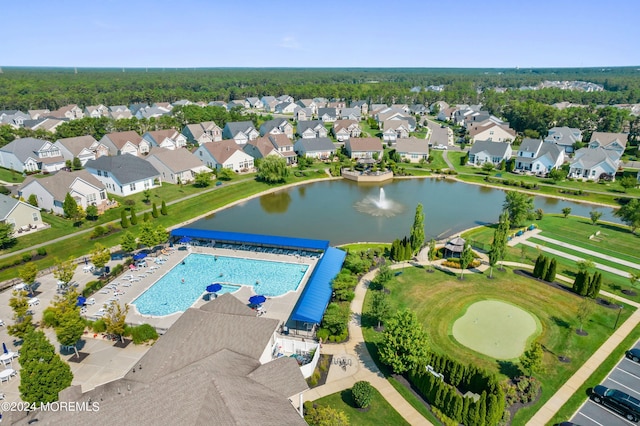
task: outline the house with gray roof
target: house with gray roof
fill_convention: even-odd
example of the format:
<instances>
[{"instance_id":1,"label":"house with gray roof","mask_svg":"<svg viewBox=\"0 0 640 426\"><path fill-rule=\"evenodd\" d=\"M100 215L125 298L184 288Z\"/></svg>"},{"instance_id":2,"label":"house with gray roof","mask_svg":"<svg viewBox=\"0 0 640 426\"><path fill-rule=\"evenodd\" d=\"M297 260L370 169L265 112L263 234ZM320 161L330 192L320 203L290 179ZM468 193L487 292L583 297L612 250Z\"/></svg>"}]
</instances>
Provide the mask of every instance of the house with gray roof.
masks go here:
<instances>
[{"instance_id":1,"label":"house with gray roof","mask_svg":"<svg viewBox=\"0 0 640 426\"><path fill-rule=\"evenodd\" d=\"M319 119L323 122L333 122L337 120L338 118L337 108L318 108L318 112L317 115Z\"/></svg>"},{"instance_id":2,"label":"house with gray roof","mask_svg":"<svg viewBox=\"0 0 640 426\"><path fill-rule=\"evenodd\" d=\"M222 129L212 121L205 122L185 125L181 133L186 137L188 142L200 144L211 142L220 141L222 140Z\"/></svg>"},{"instance_id":3,"label":"house with gray roof","mask_svg":"<svg viewBox=\"0 0 640 426\"><path fill-rule=\"evenodd\" d=\"M256 109L263 109L264 107L263 103L262 102L259 98L255 97L247 97L246 100L251 108Z\"/></svg>"},{"instance_id":4,"label":"house with gray roof","mask_svg":"<svg viewBox=\"0 0 640 426\"><path fill-rule=\"evenodd\" d=\"M562 127L554 127L549 129L547 137L543 140L546 142L554 143L558 145L564 149L566 153L573 153L574 149L573 147L576 142L582 142L582 132L578 129L564 126Z\"/></svg>"},{"instance_id":5,"label":"house with gray roof","mask_svg":"<svg viewBox=\"0 0 640 426\"><path fill-rule=\"evenodd\" d=\"M248 140L253 140L260 136L260 134L255 128L251 121L244 121L240 122L227 122L224 127L222 133L223 139L232 139L238 144L245 144Z\"/></svg>"},{"instance_id":6,"label":"house with gray roof","mask_svg":"<svg viewBox=\"0 0 640 426\"><path fill-rule=\"evenodd\" d=\"M560 168L564 162L565 158L565 152L562 147L553 143L529 138L525 138L519 147L515 162L515 170L534 173L538 175L545 175L549 172L554 169Z\"/></svg>"},{"instance_id":7,"label":"house with gray roof","mask_svg":"<svg viewBox=\"0 0 640 426\"><path fill-rule=\"evenodd\" d=\"M297 109L294 115L296 121L308 121L313 119L314 114L312 109L308 107L304 107L303 109L302 107Z\"/></svg>"},{"instance_id":8,"label":"house with gray roof","mask_svg":"<svg viewBox=\"0 0 640 426\"><path fill-rule=\"evenodd\" d=\"M83 166L85 165L87 161L105 155L109 155L109 148L105 145L97 141L90 135L76 137L59 139L54 143L60 150L65 161L73 161L74 158L78 158Z\"/></svg>"},{"instance_id":9,"label":"house with gray roof","mask_svg":"<svg viewBox=\"0 0 640 426\"><path fill-rule=\"evenodd\" d=\"M279 103L281 103L273 96L262 96L261 100L263 107L266 112L272 112L275 110L275 106Z\"/></svg>"},{"instance_id":10,"label":"house with gray roof","mask_svg":"<svg viewBox=\"0 0 640 426\"><path fill-rule=\"evenodd\" d=\"M43 222L40 212L40 208L34 206L3 194L0 194L0 223L5 223L13 225L15 231L14 236L20 236L25 229L42 228L46 226Z\"/></svg>"},{"instance_id":11,"label":"house with gray roof","mask_svg":"<svg viewBox=\"0 0 640 426\"><path fill-rule=\"evenodd\" d=\"M266 121L260 126L260 136L264 136L268 134L274 135L281 134L286 135L289 139L293 139L293 125L287 119L283 118L278 118Z\"/></svg>"},{"instance_id":12,"label":"house with gray roof","mask_svg":"<svg viewBox=\"0 0 640 426\"><path fill-rule=\"evenodd\" d=\"M362 117L361 116L361 110L358 108L342 108L339 115L340 115L340 119L347 120L349 120L360 121Z\"/></svg>"},{"instance_id":13,"label":"house with gray roof","mask_svg":"<svg viewBox=\"0 0 640 426\"><path fill-rule=\"evenodd\" d=\"M356 108L360 109L361 113L361 115L367 115L369 110L369 107L367 101L361 100L351 101L350 106L352 108Z\"/></svg>"},{"instance_id":14,"label":"house with gray roof","mask_svg":"<svg viewBox=\"0 0 640 426\"><path fill-rule=\"evenodd\" d=\"M308 121L298 122L296 132L300 137L305 138L326 138L328 133L327 129L324 125L323 121L319 120L310 120Z\"/></svg>"},{"instance_id":15,"label":"house with gray roof","mask_svg":"<svg viewBox=\"0 0 640 426\"><path fill-rule=\"evenodd\" d=\"M594 132L588 145L588 147L593 149L598 148L602 148L606 150L613 150L621 157L626 147L628 140L628 133L595 132Z\"/></svg>"},{"instance_id":16,"label":"house with gray roof","mask_svg":"<svg viewBox=\"0 0 640 426\"><path fill-rule=\"evenodd\" d=\"M326 137L319 137L317 138L302 138L297 140L294 145L294 149L297 154L301 156L323 160L329 160L336 154L336 147L330 139Z\"/></svg>"},{"instance_id":17,"label":"house with gray roof","mask_svg":"<svg viewBox=\"0 0 640 426\"><path fill-rule=\"evenodd\" d=\"M428 108L423 104L414 104L409 107L409 111L413 114L423 115L427 113L428 112Z\"/></svg>"},{"instance_id":18,"label":"house with gray roof","mask_svg":"<svg viewBox=\"0 0 640 426\"><path fill-rule=\"evenodd\" d=\"M468 163L476 166L480 166L486 163L491 163L497 166L503 161L510 159L512 155L512 149L511 144L503 142L497 142L486 140L475 141L468 154Z\"/></svg>"},{"instance_id":19,"label":"house with gray roof","mask_svg":"<svg viewBox=\"0 0 640 426\"><path fill-rule=\"evenodd\" d=\"M277 329L280 324L279 320L260 317L232 295L224 294L199 308L188 308L142 357L124 377L83 392L82 386L72 386L60 392L58 400L74 402L99 401L99 411L38 410L7 415L7 423L19 425L32 424L35 418L39 424L108 426L119 420L140 426L165 424L198 425L278 426L283 425L307 425L291 401L297 404L301 395L308 387L295 359L287 356L273 359L274 346L277 354Z\"/></svg>"},{"instance_id":20,"label":"house with gray roof","mask_svg":"<svg viewBox=\"0 0 640 426\"><path fill-rule=\"evenodd\" d=\"M61 153L59 148L52 143L48 141L32 138L19 138L0 148L0 166L11 170L15 170L19 172L35 172L40 171L49 173L57 171L61 169L65 166L65 160Z\"/></svg>"},{"instance_id":21,"label":"house with gray roof","mask_svg":"<svg viewBox=\"0 0 640 426\"><path fill-rule=\"evenodd\" d=\"M104 104L86 106L84 109L84 116L93 118L108 117L109 115L109 110Z\"/></svg>"},{"instance_id":22,"label":"house with gray roof","mask_svg":"<svg viewBox=\"0 0 640 426\"><path fill-rule=\"evenodd\" d=\"M31 116L30 115L18 110L0 110L0 125L4 124L8 124L15 128L23 127L24 121L31 120Z\"/></svg>"},{"instance_id":23,"label":"house with gray roof","mask_svg":"<svg viewBox=\"0 0 640 426\"><path fill-rule=\"evenodd\" d=\"M127 154L113 156L106 156L100 157L94 160L89 160L85 165L86 170L104 184L108 192L121 196L125 196L161 186L161 176L157 169L150 163L133 155Z\"/></svg>"},{"instance_id":24,"label":"house with gray roof","mask_svg":"<svg viewBox=\"0 0 640 426\"><path fill-rule=\"evenodd\" d=\"M300 108L299 106L292 102L280 102L275 106L274 110L276 113L283 114L295 114L295 111Z\"/></svg>"},{"instance_id":25,"label":"house with gray roof","mask_svg":"<svg viewBox=\"0 0 640 426\"><path fill-rule=\"evenodd\" d=\"M311 112L310 116L316 113L317 113L318 106L317 106L316 102L312 99L301 99L297 101L296 102L296 106L297 105L301 108L308 108Z\"/></svg>"},{"instance_id":26,"label":"house with gray roof","mask_svg":"<svg viewBox=\"0 0 640 426\"><path fill-rule=\"evenodd\" d=\"M151 106L144 108L138 110L135 115L136 118L140 119L147 118L145 119L153 118L157 118L166 115L170 114L171 110L171 105L166 106L162 104L155 104Z\"/></svg>"},{"instance_id":27,"label":"house with gray roof","mask_svg":"<svg viewBox=\"0 0 640 426\"><path fill-rule=\"evenodd\" d=\"M63 204L67 194L71 195L78 205L85 209L90 205L96 206L100 214L110 206L105 185L85 170L79 170L71 172L62 170L57 173L43 178L27 177L18 189L18 195L28 200L33 194L36 198L38 207L59 215L64 215Z\"/></svg>"},{"instance_id":28,"label":"house with gray roof","mask_svg":"<svg viewBox=\"0 0 640 426\"><path fill-rule=\"evenodd\" d=\"M23 120L23 127L33 130L42 130L50 132L55 133L57 127L66 122L70 120L66 119L62 119L51 117L38 117L40 118L29 120Z\"/></svg>"},{"instance_id":29,"label":"house with gray roof","mask_svg":"<svg viewBox=\"0 0 640 426\"><path fill-rule=\"evenodd\" d=\"M212 170L203 164L196 156L186 149L171 149L160 147L153 147L145 160L152 164L159 172L163 181L175 184L181 184L193 182L197 174L204 172L211 172Z\"/></svg>"},{"instance_id":30,"label":"house with gray roof","mask_svg":"<svg viewBox=\"0 0 640 426\"><path fill-rule=\"evenodd\" d=\"M148 131L141 137L145 140L150 143L151 146L166 148L170 150L176 150L185 147L187 143L187 138L175 129L166 129L164 130Z\"/></svg>"},{"instance_id":31,"label":"house with gray roof","mask_svg":"<svg viewBox=\"0 0 640 426\"><path fill-rule=\"evenodd\" d=\"M227 103L223 101L212 101L208 103L207 106L221 107L222 108L228 109L227 107Z\"/></svg>"},{"instance_id":32,"label":"house with gray roof","mask_svg":"<svg viewBox=\"0 0 640 426\"><path fill-rule=\"evenodd\" d=\"M125 119L129 119L133 117L131 112L126 105L118 105L114 106L109 106L109 117L115 120Z\"/></svg>"},{"instance_id":33,"label":"house with gray roof","mask_svg":"<svg viewBox=\"0 0 640 426\"><path fill-rule=\"evenodd\" d=\"M619 153L615 150L611 150L600 147L593 148L589 147L585 147L576 151L574 156L570 163L570 168L568 177L579 179L595 181L602 180L615 180L615 175L619 167L620 157Z\"/></svg>"},{"instance_id":34,"label":"house with gray roof","mask_svg":"<svg viewBox=\"0 0 640 426\"><path fill-rule=\"evenodd\" d=\"M243 109L247 109L251 107L250 106L249 102L244 99L239 99L237 100L231 100L231 101L227 103L227 109L230 110L238 107Z\"/></svg>"},{"instance_id":35,"label":"house with gray roof","mask_svg":"<svg viewBox=\"0 0 640 426\"><path fill-rule=\"evenodd\" d=\"M400 138L395 141L395 150L403 160L408 160L412 163L417 163L423 160L428 160L429 156L429 145L427 139L420 139L413 137L408 138Z\"/></svg>"}]
</instances>

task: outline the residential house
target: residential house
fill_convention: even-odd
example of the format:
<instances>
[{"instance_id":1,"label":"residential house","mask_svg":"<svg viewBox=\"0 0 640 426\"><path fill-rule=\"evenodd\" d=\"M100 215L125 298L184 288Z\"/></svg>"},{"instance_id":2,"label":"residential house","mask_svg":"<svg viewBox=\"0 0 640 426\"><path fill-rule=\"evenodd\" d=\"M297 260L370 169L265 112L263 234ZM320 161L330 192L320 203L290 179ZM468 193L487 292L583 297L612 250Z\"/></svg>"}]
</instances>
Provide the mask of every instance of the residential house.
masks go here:
<instances>
[{"instance_id":1,"label":"residential house","mask_svg":"<svg viewBox=\"0 0 640 426\"><path fill-rule=\"evenodd\" d=\"M335 108L338 115L340 115L341 110L346 107L346 102L341 100L337 101L334 100L327 103L326 107L329 108Z\"/></svg>"},{"instance_id":2,"label":"residential house","mask_svg":"<svg viewBox=\"0 0 640 426\"><path fill-rule=\"evenodd\" d=\"M395 120L402 120L406 122L409 131L411 132L415 131L416 125L416 121L414 117L408 114L401 110L391 109L393 108L389 108L378 112L375 116L375 118L381 128L383 127L385 122Z\"/></svg>"},{"instance_id":3,"label":"residential house","mask_svg":"<svg viewBox=\"0 0 640 426\"><path fill-rule=\"evenodd\" d=\"M277 118L264 122L260 127L260 136L263 136L267 134L277 135L278 134L282 134L286 135L289 139L293 139L294 132L293 131L293 125L287 119L281 118Z\"/></svg>"},{"instance_id":4,"label":"residential house","mask_svg":"<svg viewBox=\"0 0 640 426\"><path fill-rule=\"evenodd\" d=\"M385 104L371 104L369 108L369 111L370 115L374 116L374 117L381 111L389 109L389 106Z\"/></svg>"},{"instance_id":5,"label":"residential house","mask_svg":"<svg viewBox=\"0 0 640 426\"><path fill-rule=\"evenodd\" d=\"M423 160L428 160L429 156L429 145L427 140L411 137L409 138L398 138L395 143L395 149L402 160L406 159L413 163L417 163Z\"/></svg>"},{"instance_id":6,"label":"residential house","mask_svg":"<svg viewBox=\"0 0 640 426\"><path fill-rule=\"evenodd\" d=\"M25 121L31 120L31 116L18 110L2 110L0 113L0 125L4 124L8 124L15 128L23 127Z\"/></svg>"},{"instance_id":7,"label":"residential house","mask_svg":"<svg viewBox=\"0 0 640 426\"><path fill-rule=\"evenodd\" d=\"M308 108L298 108L295 113L295 117L296 121L307 121L312 120L314 115L312 109L307 107Z\"/></svg>"},{"instance_id":8,"label":"residential house","mask_svg":"<svg viewBox=\"0 0 640 426\"><path fill-rule=\"evenodd\" d=\"M357 121L351 120L338 120L333 123L332 132L334 136L337 140L341 142L353 137L357 138L361 136L361 130Z\"/></svg>"},{"instance_id":9,"label":"residential house","mask_svg":"<svg viewBox=\"0 0 640 426\"><path fill-rule=\"evenodd\" d=\"M361 115L362 116L368 115L369 110L367 102L363 100L359 100L355 101L352 101L350 105L351 108L356 108L360 109Z\"/></svg>"},{"instance_id":10,"label":"residential house","mask_svg":"<svg viewBox=\"0 0 640 426\"><path fill-rule=\"evenodd\" d=\"M627 144L628 138L628 134L624 133L595 132L593 131L588 147L592 149L598 148L602 148L606 150L613 150L621 157L623 154Z\"/></svg>"},{"instance_id":11,"label":"residential house","mask_svg":"<svg viewBox=\"0 0 640 426\"><path fill-rule=\"evenodd\" d=\"M255 97L247 97L246 100L251 108L254 109L258 109L263 110L264 106L262 102L259 98Z\"/></svg>"},{"instance_id":12,"label":"residential house","mask_svg":"<svg viewBox=\"0 0 640 426\"><path fill-rule=\"evenodd\" d=\"M437 114L442 111L451 107L449 105L447 102L443 101L437 101L430 105L429 109L432 114Z\"/></svg>"},{"instance_id":13,"label":"residential house","mask_svg":"<svg viewBox=\"0 0 640 426\"><path fill-rule=\"evenodd\" d=\"M271 96L262 96L261 100L263 107L266 112L274 112L275 108L275 106L281 101L278 101L275 97Z\"/></svg>"},{"instance_id":14,"label":"residential house","mask_svg":"<svg viewBox=\"0 0 640 426\"><path fill-rule=\"evenodd\" d=\"M170 114L173 107L170 103L166 102L161 102L159 103L155 103L151 106L144 108L139 109L135 114L136 118L140 119L147 118L145 119L156 118Z\"/></svg>"},{"instance_id":15,"label":"residential house","mask_svg":"<svg viewBox=\"0 0 640 426\"><path fill-rule=\"evenodd\" d=\"M300 108L299 106L294 103L290 102L281 102L275 106L275 112L281 114L295 114L295 111Z\"/></svg>"},{"instance_id":16,"label":"residential house","mask_svg":"<svg viewBox=\"0 0 640 426\"><path fill-rule=\"evenodd\" d=\"M67 119L71 120L80 119L84 117L83 111L75 104L71 104L59 108L59 109L50 112L48 116L61 119Z\"/></svg>"},{"instance_id":17,"label":"residential house","mask_svg":"<svg viewBox=\"0 0 640 426\"><path fill-rule=\"evenodd\" d=\"M566 126L561 127L554 127L549 129L547 137L543 140L546 142L554 143L558 145L564 149L566 153L573 153L574 149L574 144L578 142L582 142L582 133L579 129L575 128L570 128Z\"/></svg>"},{"instance_id":18,"label":"residential house","mask_svg":"<svg viewBox=\"0 0 640 426\"><path fill-rule=\"evenodd\" d=\"M182 134L186 137L188 142L200 144L211 142L220 141L222 140L222 129L212 121L186 125L182 131Z\"/></svg>"},{"instance_id":19,"label":"residential house","mask_svg":"<svg viewBox=\"0 0 640 426\"><path fill-rule=\"evenodd\" d=\"M349 120L360 121L362 117L361 116L361 110L358 108L343 108L340 113L340 118L343 119Z\"/></svg>"},{"instance_id":20,"label":"residential house","mask_svg":"<svg viewBox=\"0 0 640 426\"><path fill-rule=\"evenodd\" d=\"M475 125L468 129L471 143L481 140L499 142L512 142L516 136L516 132L508 126L502 126L492 122L488 121Z\"/></svg>"},{"instance_id":21,"label":"residential house","mask_svg":"<svg viewBox=\"0 0 640 426\"><path fill-rule=\"evenodd\" d=\"M28 110L28 113L32 120L36 120L40 118L50 116L48 115L52 112L48 109L40 109L36 110Z\"/></svg>"},{"instance_id":22,"label":"residential house","mask_svg":"<svg viewBox=\"0 0 640 426\"><path fill-rule=\"evenodd\" d=\"M294 348L277 333L282 321L258 316L241 301L230 294L224 294L198 308L190 308L181 314L161 338L157 340L124 376L84 392L82 386L71 386L60 392L59 399L74 407L92 407L91 402L99 403L99 410L40 410L27 413L4 414L5 423L26 426L36 417L40 424L59 425L109 425L126 413L126 423L141 426L164 424L205 425L277 425L306 426L306 422L290 401L301 401L301 396L308 388L301 369L295 359L279 352L285 345Z\"/></svg>"},{"instance_id":23,"label":"residential house","mask_svg":"<svg viewBox=\"0 0 640 426\"><path fill-rule=\"evenodd\" d=\"M328 102L329 101L325 98L321 97L314 97L313 100L317 107L318 108L323 108L327 106Z\"/></svg>"},{"instance_id":24,"label":"residential house","mask_svg":"<svg viewBox=\"0 0 640 426\"><path fill-rule=\"evenodd\" d=\"M55 172L61 169L65 166L65 160L61 153L59 148L52 143L48 141L32 138L19 138L0 148L0 166L12 170L20 172L34 172L41 171L47 173Z\"/></svg>"},{"instance_id":25,"label":"residential house","mask_svg":"<svg viewBox=\"0 0 640 426\"><path fill-rule=\"evenodd\" d=\"M360 160L367 159L371 159L377 156L377 158L382 158L383 150L382 143L380 139L372 137L367 137L365 138L351 138L345 142L345 147L350 158Z\"/></svg>"},{"instance_id":26,"label":"residential house","mask_svg":"<svg viewBox=\"0 0 640 426\"><path fill-rule=\"evenodd\" d=\"M132 115L133 116L137 116L138 112L141 110L146 109L150 107L149 104L145 103L134 103L130 105L129 104L129 109Z\"/></svg>"},{"instance_id":27,"label":"residential house","mask_svg":"<svg viewBox=\"0 0 640 426\"><path fill-rule=\"evenodd\" d=\"M410 133L410 128L409 123L405 120L392 119L382 122L382 133L384 141L390 144L394 143L397 139L404 138L408 138Z\"/></svg>"},{"instance_id":28,"label":"residential house","mask_svg":"<svg viewBox=\"0 0 640 426\"><path fill-rule=\"evenodd\" d=\"M248 171L254 169L254 158L242 150L242 147L232 140L224 139L223 141L204 144L197 148L194 153L202 163L213 169L217 170L223 168L230 169L238 173Z\"/></svg>"},{"instance_id":29,"label":"residential house","mask_svg":"<svg viewBox=\"0 0 640 426\"><path fill-rule=\"evenodd\" d=\"M22 231L24 229L32 229L33 227L40 228L45 226L41 218L40 208L34 206L3 194L0 194L0 223L4 223L12 225L18 236Z\"/></svg>"},{"instance_id":30,"label":"residential house","mask_svg":"<svg viewBox=\"0 0 640 426\"><path fill-rule=\"evenodd\" d=\"M328 133L326 128L321 120L311 120L309 121L298 122L296 132L300 137L305 138L326 138Z\"/></svg>"},{"instance_id":31,"label":"residential house","mask_svg":"<svg viewBox=\"0 0 640 426\"><path fill-rule=\"evenodd\" d=\"M510 159L512 155L512 148L510 143L497 142L488 140L479 140L474 143L469 152L468 157L468 163L476 166L480 166L486 163L491 163L497 166L503 161Z\"/></svg>"},{"instance_id":32,"label":"residential house","mask_svg":"<svg viewBox=\"0 0 640 426\"><path fill-rule=\"evenodd\" d=\"M261 159L271 155L278 157L282 157L271 142L267 136L263 136L256 139L252 141L247 142L242 148L244 152L250 155L255 159Z\"/></svg>"},{"instance_id":33,"label":"residential house","mask_svg":"<svg viewBox=\"0 0 640 426\"><path fill-rule=\"evenodd\" d=\"M129 119L133 117L132 113L126 105L118 105L109 107L109 117L115 120L125 119Z\"/></svg>"},{"instance_id":34,"label":"residential house","mask_svg":"<svg viewBox=\"0 0 640 426\"><path fill-rule=\"evenodd\" d=\"M268 134L267 138L276 150L282 157L286 159L287 164L291 165L297 163L297 156L295 152L293 144L289 138L284 134Z\"/></svg>"},{"instance_id":35,"label":"residential house","mask_svg":"<svg viewBox=\"0 0 640 426\"><path fill-rule=\"evenodd\" d=\"M79 170L70 172L62 170L57 173L43 178L27 177L18 189L18 194L24 199L28 200L31 196L35 195L38 207L59 215L64 215L63 205L67 194L70 194L79 206L86 210L88 206L93 205L97 207L100 214L108 208L109 202L105 185L86 170Z\"/></svg>"},{"instance_id":36,"label":"residential house","mask_svg":"<svg viewBox=\"0 0 640 426\"><path fill-rule=\"evenodd\" d=\"M228 110L227 105L227 103L223 101L212 101L208 103L207 106L219 107Z\"/></svg>"},{"instance_id":37,"label":"residential house","mask_svg":"<svg viewBox=\"0 0 640 426\"><path fill-rule=\"evenodd\" d=\"M250 140L253 140L260 136L260 134L255 128L251 121L244 121L240 122L230 122L226 123L223 129L222 134L223 139L233 139L236 143L241 145L246 143Z\"/></svg>"},{"instance_id":38,"label":"residential house","mask_svg":"<svg viewBox=\"0 0 640 426\"><path fill-rule=\"evenodd\" d=\"M601 147L594 148L586 147L576 151L574 156L570 163L570 169L567 177L595 181L602 180L615 180L615 175L619 167L620 156L617 151L605 149Z\"/></svg>"},{"instance_id":39,"label":"residential house","mask_svg":"<svg viewBox=\"0 0 640 426\"><path fill-rule=\"evenodd\" d=\"M316 103L313 99L302 99L297 101L296 102L296 106L297 105L301 108L308 108L311 110L311 114L309 115L313 115L317 113L317 111L318 107Z\"/></svg>"},{"instance_id":40,"label":"residential house","mask_svg":"<svg viewBox=\"0 0 640 426\"><path fill-rule=\"evenodd\" d=\"M544 175L554 169L560 168L564 162L565 158L565 152L562 147L554 143L544 142L540 140L525 138L519 147L515 162L515 170L530 172L537 174Z\"/></svg>"},{"instance_id":41,"label":"residential house","mask_svg":"<svg viewBox=\"0 0 640 426\"><path fill-rule=\"evenodd\" d=\"M295 101L293 97L288 95L282 95L278 97L275 99L279 102L281 102L294 103Z\"/></svg>"},{"instance_id":42,"label":"residential house","mask_svg":"<svg viewBox=\"0 0 640 426\"><path fill-rule=\"evenodd\" d=\"M456 111L457 111L457 107L453 106L455 107L448 107L444 109L441 109L436 116L437 120L444 121L453 121L453 116Z\"/></svg>"},{"instance_id":43,"label":"residential house","mask_svg":"<svg viewBox=\"0 0 640 426\"><path fill-rule=\"evenodd\" d=\"M100 104L98 105L90 106L86 106L84 110L84 116L93 118L108 117L109 117L109 109L104 105Z\"/></svg>"},{"instance_id":44,"label":"residential house","mask_svg":"<svg viewBox=\"0 0 640 426\"><path fill-rule=\"evenodd\" d=\"M41 117L34 120L23 120L23 127L33 130L42 130L54 133L56 132L56 128L63 123L68 121L68 119L61 119L49 117Z\"/></svg>"},{"instance_id":45,"label":"residential house","mask_svg":"<svg viewBox=\"0 0 640 426\"><path fill-rule=\"evenodd\" d=\"M321 160L329 160L336 154L336 147L330 139L326 137L319 137L317 138L302 138L297 140L294 145L295 152L299 155L305 157L313 158Z\"/></svg>"},{"instance_id":46,"label":"residential house","mask_svg":"<svg viewBox=\"0 0 640 426\"><path fill-rule=\"evenodd\" d=\"M105 156L86 162L85 169L106 186L108 192L121 196L125 196L151 189L161 186L161 178L157 169L150 163L136 156L124 153L126 154L114 156Z\"/></svg>"},{"instance_id":47,"label":"residential house","mask_svg":"<svg viewBox=\"0 0 640 426\"><path fill-rule=\"evenodd\" d=\"M115 155L129 154L137 156L145 154L149 152L151 145L148 141L143 139L136 131L124 131L122 132L116 132L107 134L101 138L100 143L108 147L110 155L117 156Z\"/></svg>"},{"instance_id":48,"label":"residential house","mask_svg":"<svg viewBox=\"0 0 640 426\"><path fill-rule=\"evenodd\" d=\"M411 114L423 115L427 114L428 110L426 106L423 104L414 104L409 107L409 110Z\"/></svg>"},{"instance_id":49,"label":"residential house","mask_svg":"<svg viewBox=\"0 0 640 426\"><path fill-rule=\"evenodd\" d=\"M243 99L242 100L238 99L239 100L231 100L231 101L227 103L227 109L230 110L238 107L243 109L247 109L251 107L250 106L249 102Z\"/></svg>"},{"instance_id":50,"label":"residential house","mask_svg":"<svg viewBox=\"0 0 640 426\"><path fill-rule=\"evenodd\" d=\"M410 110L409 106L406 104L392 104L390 108L394 110L397 110L402 111L406 114L409 114Z\"/></svg>"},{"instance_id":51,"label":"residential house","mask_svg":"<svg viewBox=\"0 0 640 426\"><path fill-rule=\"evenodd\" d=\"M142 136L144 140L150 143L150 145L169 149L170 150L174 150L185 147L187 143L187 138L175 129L167 129L165 130L149 131Z\"/></svg>"},{"instance_id":52,"label":"residential house","mask_svg":"<svg viewBox=\"0 0 640 426\"><path fill-rule=\"evenodd\" d=\"M98 142L90 135L84 136L58 139L54 144L60 151L65 161L72 161L76 158L78 158L83 166L84 166L87 161L94 159L102 155L108 155L108 147Z\"/></svg>"},{"instance_id":53,"label":"residential house","mask_svg":"<svg viewBox=\"0 0 640 426\"><path fill-rule=\"evenodd\" d=\"M338 114L336 108L318 108L318 115L317 113L318 119L319 119L323 122L327 123L328 122L333 122L337 120L338 118Z\"/></svg>"},{"instance_id":54,"label":"residential house","mask_svg":"<svg viewBox=\"0 0 640 426\"><path fill-rule=\"evenodd\" d=\"M196 156L186 149L171 149L160 147L153 147L145 160L152 164L160 174L163 181L175 184L183 184L195 181L195 175L204 172L211 172L211 169L204 165Z\"/></svg>"},{"instance_id":55,"label":"residential house","mask_svg":"<svg viewBox=\"0 0 640 426\"><path fill-rule=\"evenodd\" d=\"M186 106L191 105L194 103L189 100L185 99L182 99L171 103L172 109L173 107L182 106Z\"/></svg>"}]
</instances>

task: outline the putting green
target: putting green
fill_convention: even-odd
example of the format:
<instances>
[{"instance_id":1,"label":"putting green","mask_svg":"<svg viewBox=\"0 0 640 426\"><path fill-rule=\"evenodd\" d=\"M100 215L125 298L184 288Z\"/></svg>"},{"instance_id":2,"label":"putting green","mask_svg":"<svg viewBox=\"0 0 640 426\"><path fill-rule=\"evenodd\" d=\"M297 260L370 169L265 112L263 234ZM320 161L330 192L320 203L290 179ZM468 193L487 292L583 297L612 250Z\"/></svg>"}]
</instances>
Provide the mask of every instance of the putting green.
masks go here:
<instances>
[{"instance_id":1,"label":"putting green","mask_svg":"<svg viewBox=\"0 0 640 426\"><path fill-rule=\"evenodd\" d=\"M464 315L455 321L452 328L453 337L461 344L473 350L491 357L504 360L518 358L524 351L528 341L533 335L537 335L541 330L538 320L530 313L512 304L496 300L487 300L474 303L468 307Z\"/></svg>"}]
</instances>

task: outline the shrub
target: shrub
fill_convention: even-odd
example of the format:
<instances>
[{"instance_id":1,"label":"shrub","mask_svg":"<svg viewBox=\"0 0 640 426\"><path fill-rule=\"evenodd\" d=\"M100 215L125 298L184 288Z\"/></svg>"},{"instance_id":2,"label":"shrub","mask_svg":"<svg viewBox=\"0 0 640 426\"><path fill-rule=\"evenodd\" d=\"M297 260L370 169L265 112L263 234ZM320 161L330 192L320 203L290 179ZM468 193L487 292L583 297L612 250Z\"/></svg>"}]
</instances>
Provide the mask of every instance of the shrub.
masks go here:
<instances>
[{"instance_id":1,"label":"shrub","mask_svg":"<svg viewBox=\"0 0 640 426\"><path fill-rule=\"evenodd\" d=\"M140 344L152 340L156 340L158 337L157 331L150 325L145 323L135 327L131 327L131 335L134 344Z\"/></svg>"},{"instance_id":2,"label":"shrub","mask_svg":"<svg viewBox=\"0 0 640 426\"><path fill-rule=\"evenodd\" d=\"M107 230L102 226L96 226L93 231L90 237L92 239L98 238L106 234Z\"/></svg>"},{"instance_id":3,"label":"shrub","mask_svg":"<svg viewBox=\"0 0 640 426\"><path fill-rule=\"evenodd\" d=\"M106 331L106 324L104 320L103 319L99 319L94 322L93 321L92 327L93 331L97 333L101 333Z\"/></svg>"},{"instance_id":4,"label":"shrub","mask_svg":"<svg viewBox=\"0 0 640 426\"><path fill-rule=\"evenodd\" d=\"M45 256L47 255L47 251L45 247L39 247L37 250L37 254L40 256Z\"/></svg>"},{"instance_id":5,"label":"shrub","mask_svg":"<svg viewBox=\"0 0 640 426\"><path fill-rule=\"evenodd\" d=\"M86 297L89 296L97 291L103 287L106 283L102 281L98 280L94 280L87 283L85 287L82 292L82 295Z\"/></svg>"},{"instance_id":6,"label":"shrub","mask_svg":"<svg viewBox=\"0 0 640 426\"><path fill-rule=\"evenodd\" d=\"M359 408L366 408L370 405L373 394L373 390L371 384L367 381L357 381L352 388L352 393L354 401Z\"/></svg>"},{"instance_id":7,"label":"shrub","mask_svg":"<svg viewBox=\"0 0 640 426\"><path fill-rule=\"evenodd\" d=\"M28 262L32 260L32 254L29 252L27 252L22 254L22 261L24 262Z\"/></svg>"},{"instance_id":8,"label":"shrub","mask_svg":"<svg viewBox=\"0 0 640 426\"><path fill-rule=\"evenodd\" d=\"M121 264L116 264L111 270L111 274L112 276L116 276L120 274L124 269L124 266Z\"/></svg>"},{"instance_id":9,"label":"shrub","mask_svg":"<svg viewBox=\"0 0 640 426\"><path fill-rule=\"evenodd\" d=\"M49 309L45 309L43 313L42 324L45 327L53 327L57 325L58 323L55 312Z\"/></svg>"},{"instance_id":10,"label":"shrub","mask_svg":"<svg viewBox=\"0 0 640 426\"><path fill-rule=\"evenodd\" d=\"M320 340L324 342L326 342L328 339L330 333L329 330L328 330L324 328L319 328L316 333L316 337Z\"/></svg>"}]
</instances>

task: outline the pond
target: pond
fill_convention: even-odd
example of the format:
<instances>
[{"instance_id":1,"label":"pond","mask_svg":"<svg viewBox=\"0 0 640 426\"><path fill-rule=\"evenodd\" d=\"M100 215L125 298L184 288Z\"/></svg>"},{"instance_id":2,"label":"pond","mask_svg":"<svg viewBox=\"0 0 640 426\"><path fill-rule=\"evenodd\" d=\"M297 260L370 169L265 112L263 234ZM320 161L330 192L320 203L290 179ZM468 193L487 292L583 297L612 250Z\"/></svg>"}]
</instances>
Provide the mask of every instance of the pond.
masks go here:
<instances>
[{"instance_id":1,"label":"pond","mask_svg":"<svg viewBox=\"0 0 640 426\"><path fill-rule=\"evenodd\" d=\"M442 239L474 226L497 222L506 194L502 190L452 181L423 178L419 179L398 179L382 184L360 184L345 180L323 181L290 188L249 200L211 215L190 225L195 228L330 240L333 245L355 242L390 242L409 233L417 203L422 203L425 215L425 233L427 240L433 238ZM542 208L545 213L560 213L564 207L570 207L573 215L589 217L589 212L594 209L603 212L601 220L621 223L614 217L612 208L588 205L552 198L536 196L535 208Z\"/></svg>"}]
</instances>

